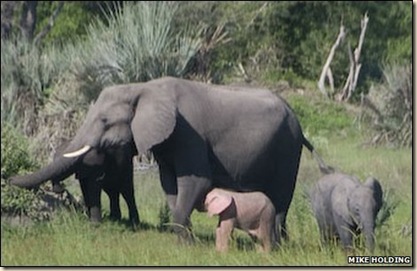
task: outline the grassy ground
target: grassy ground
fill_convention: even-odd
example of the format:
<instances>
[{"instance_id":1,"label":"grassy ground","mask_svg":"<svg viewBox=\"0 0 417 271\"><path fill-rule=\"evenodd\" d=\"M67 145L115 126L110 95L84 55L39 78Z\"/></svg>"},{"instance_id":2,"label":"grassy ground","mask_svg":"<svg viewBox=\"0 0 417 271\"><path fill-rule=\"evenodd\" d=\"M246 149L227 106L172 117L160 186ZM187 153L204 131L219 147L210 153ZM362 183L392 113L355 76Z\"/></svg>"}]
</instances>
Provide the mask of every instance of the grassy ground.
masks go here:
<instances>
[{"instance_id":1,"label":"grassy ground","mask_svg":"<svg viewBox=\"0 0 417 271\"><path fill-rule=\"evenodd\" d=\"M40 266L49 265L76 266L80 265L149 266L254 266L262 265L271 266L330 266L347 265L346 254L336 245L324 246L320 245L318 230L307 199L304 193L320 176L317 166L306 150L303 154L295 195L288 216L288 224L290 240L278 250L266 255L258 253L247 236L237 231L231 245L231 250L226 256L216 253L214 247L214 230L217 222L217 218L209 218L206 214L193 212L192 220L197 241L193 246L178 245L176 236L168 232L158 230L162 217L160 213L164 206L164 197L160 187L157 171L138 172L135 177L137 203L143 224L139 231L133 233L125 223L117 223L105 220L99 227L91 226L84 215L63 212L52 221L26 228L11 228L5 225L1 225L1 266ZM372 174L380 179L391 201L398 201L397 207L387 222L376 230L377 245L374 254L392 256L403 255L412 255L411 221L412 213L412 195L411 186L412 178L411 149L363 148L352 139L342 139L336 140L314 140L322 155L328 163L363 179ZM108 213L107 199L103 196L104 211ZM123 217L127 219L127 211L123 202ZM357 255L367 254L359 247ZM79 190L78 185L74 185L75 189Z\"/></svg>"},{"instance_id":2,"label":"grassy ground","mask_svg":"<svg viewBox=\"0 0 417 271\"><path fill-rule=\"evenodd\" d=\"M235 231L230 252L224 255L215 252L214 233L218 218L210 218L204 213L194 212L192 216L196 244L192 246L178 245L176 236L168 231L161 231L161 225L167 219L164 213L165 201L156 170L138 171L135 176L135 190L137 203L142 223L140 230L132 232L126 222L128 215L126 205L122 202L124 222L120 223L112 222L105 219L99 227L92 226L84 215L65 212L60 213L53 221L24 228L12 228L6 225L1 224L1 266L42 266L49 265L72 266L85 265L102 266L289 266L347 266L346 253L336 244L324 246L320 244L318 228L305 192L321 177L317 165L311 155L304 149L294 196L287 219L290 240L282 245L279 249L268 254L259 254L250 239L243 233ZM363 144L365 131L359 128L354 122L354 116L339 105L325 101L314 96L286 95L299 117L306 135L321 154L327 163L346 173L357 176L362 180L371 175L379 179L383 187L386 203L384 210L397 206L387 221L376 228L376 248L373 255L384 256L412 256L412 149L395 149L383 147L370 147ZM67 180L70 189L78 195L80 190L77 182ZM362 239L358 238L356 255L367 255L361 244ZM108 200L103 192L103 200L104 216L109 215Z\"/></svg>"}]
</instances>

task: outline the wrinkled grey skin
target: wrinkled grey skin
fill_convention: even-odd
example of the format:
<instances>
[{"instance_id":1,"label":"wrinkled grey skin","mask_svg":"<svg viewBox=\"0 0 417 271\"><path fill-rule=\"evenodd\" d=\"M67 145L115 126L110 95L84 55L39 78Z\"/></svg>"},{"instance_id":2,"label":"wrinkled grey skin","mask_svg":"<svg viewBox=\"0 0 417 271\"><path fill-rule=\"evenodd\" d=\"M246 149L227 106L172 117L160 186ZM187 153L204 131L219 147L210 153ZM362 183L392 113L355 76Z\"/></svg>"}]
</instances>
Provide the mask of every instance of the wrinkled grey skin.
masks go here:
<instances>
[{"instance_id":1,"label":"wrinkled grey skin","mask_svg":"<svg viewBox=\"0 0 417 271\"><path fill-rule=\"evenodd\" d=\"M366 247L369 251L373 251L375 242L374 237L375 219L382 205L383 192L380 183L373 177L368 178L365 183L361 183L357 178L342 173L326 174L321 178L311 191L311 204L316 217L323 242L327 242L335 236L340 239L345 249L352 249L353 234L358 234L362 232L364 234Z\"/></svg>"},{"instance_id":2,"label":"wrinkled grey skin","mask_svg":"<svg viewBox=\"0 0 417 271\"><path fill-rule=\"evenodd\" d=\"M277 235L275 223L275 209L272 203L266 195L260 192L236 192L215 188L207 194L204 205L210 216L215 215L219 215L219 222L216 231L216 250L220 252L226 252L228 249L228 243L235 227L248 233L252 238L260 241L262 245L261 251L266 252L271 251L272 247L277 244Z\"/></svg>"},{"instance_id":3,"label":"wrinkled grey skin","mask_svg":"<svg viewBox=\"0 0 417 271\"><path fill-rule=\"evenodd\" d=\"M93 149L86 154L74 169L75 176L79 181L85 204L91 221L95 223L100 222L102 218L101 211L101 190L103 189L110 199L110 218L116 220L121 220L121 214L119 198L121 193L128 207L130 223L135 230L139 223L139 216L134 196L133 173L133 166L132 159L136 152L133 141L130 148L128 144L124 148L114 149L109 149L103 152ZM53 187L53 191L59 193L63 189L60 184L65 178L58 178L52 179ZM63 153L69 142L66 142L57 148L54 159L58 159Z\"/></svg>"},{"instance_id":4,"label":"wrinkled grey skin","mask_svg":"<svg viewBox=\"0 0 417 271\"><path fill-rule=\"evenodd\" d=\"M328 170L303 135L298 121L294 113L283 99L266 90L205 84L171 77L166 77L143 83L120 85L105 88L87 114L85 121L65 151L75 157L63 156L36 172L25 176L14 176L10 183L23 187L30 187L57 176L74 171L74 167L81 161L85 153L76 150L88 151L89 147L101 151L126 145L133 138L140 155L151 149L159 168L161 184L173 216L174 228L181 240L192 241L192 235L184 228L197 201L203 198L211 187L222 187L237 191L261 191L270 198L276 210L277 225L281 227L282 234L286 236L285 222L288 209L293 196L302 148L303 144L318 158L320 169Z\"/></svg>"}]
</instances>

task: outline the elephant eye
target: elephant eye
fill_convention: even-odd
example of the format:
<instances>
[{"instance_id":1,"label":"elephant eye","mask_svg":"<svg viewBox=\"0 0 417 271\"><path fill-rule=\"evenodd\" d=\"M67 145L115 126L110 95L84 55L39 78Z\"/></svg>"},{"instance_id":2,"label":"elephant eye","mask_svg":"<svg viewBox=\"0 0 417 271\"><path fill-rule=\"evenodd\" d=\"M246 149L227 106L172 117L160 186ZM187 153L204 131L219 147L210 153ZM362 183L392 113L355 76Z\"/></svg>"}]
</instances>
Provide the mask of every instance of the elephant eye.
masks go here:
<instances>
[{"instance_id":1,"label":"elephant eye","mask_svg":"<svg viewBox=\"0 0 417 271\"><path fill-rule=\"evenodd\" d=\"M109 124L109 121L107 117L103 117L102 120L103 123L106 128Z\"/></svg>"}]
</instances>

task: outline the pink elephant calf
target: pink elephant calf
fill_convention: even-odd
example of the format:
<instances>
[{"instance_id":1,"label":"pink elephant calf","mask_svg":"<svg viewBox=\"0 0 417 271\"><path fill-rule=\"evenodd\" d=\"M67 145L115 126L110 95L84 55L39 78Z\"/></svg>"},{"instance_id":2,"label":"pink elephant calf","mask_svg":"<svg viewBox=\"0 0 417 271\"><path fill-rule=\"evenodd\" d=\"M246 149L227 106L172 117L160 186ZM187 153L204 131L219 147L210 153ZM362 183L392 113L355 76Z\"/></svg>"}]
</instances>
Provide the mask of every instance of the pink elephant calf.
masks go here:
<instances>
[{"instance_id":1,"label":"pink elephant calf","mask_svg":"<svg viewBox=\"0 0 417 271\"><path fill-rule=\"evenodd\" d=\"M219 215L219 223L216 232L216 250L222 252L228 251L228 242L233 232L234 227L247 232L253 239L258 239L262 245L260 251L269 252L276 242L277 236L275 222L275 209L269 198L261 192L236 192L215 188L207 194L204 204L205 208L210 216Z\"/></svg>"}]
</instances>

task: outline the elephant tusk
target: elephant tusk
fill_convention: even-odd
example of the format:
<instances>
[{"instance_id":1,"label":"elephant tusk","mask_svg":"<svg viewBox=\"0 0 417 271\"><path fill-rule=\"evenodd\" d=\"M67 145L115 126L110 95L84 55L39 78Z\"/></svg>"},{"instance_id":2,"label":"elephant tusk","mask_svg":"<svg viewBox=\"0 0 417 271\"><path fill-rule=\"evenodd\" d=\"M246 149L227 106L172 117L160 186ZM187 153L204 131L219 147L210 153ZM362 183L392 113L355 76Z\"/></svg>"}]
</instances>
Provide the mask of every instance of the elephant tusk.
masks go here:
<instances>
[{"instance_id":1,"label":"elephant tusk","mask_svg":"<svg viewBox=\"0 0 417 271\"><path fill-rule=\"evenodd\" d=\"M84 147L76 151L70 153L66 153L62 155L65 157L70 158L79 156L84 154L90 150L92 146L86 145Z\"/></svg>"}]
</instances>

